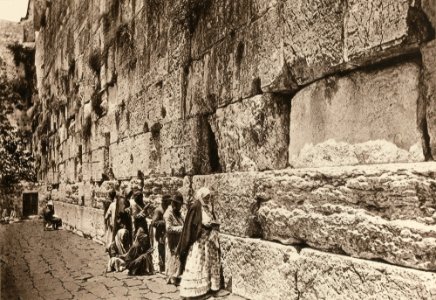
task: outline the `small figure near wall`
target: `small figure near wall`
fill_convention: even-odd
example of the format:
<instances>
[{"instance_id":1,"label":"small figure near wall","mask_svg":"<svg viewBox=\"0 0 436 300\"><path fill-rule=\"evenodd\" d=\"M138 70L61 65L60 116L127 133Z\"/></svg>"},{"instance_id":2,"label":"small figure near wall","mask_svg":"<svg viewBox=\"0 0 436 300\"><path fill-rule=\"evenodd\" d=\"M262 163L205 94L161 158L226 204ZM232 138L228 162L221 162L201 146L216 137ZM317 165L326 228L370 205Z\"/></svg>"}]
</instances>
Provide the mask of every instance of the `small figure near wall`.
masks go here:
<instances>
[{"instance_id":1,"label":"small figure near wall","mask_svg":"<svg viewBox=\"0 0 436 300\"><path fill-rule=\"evenodd\" d=\"M57 230L58 228L62 226L62 219L56 216L55 214L54 205L52 200L48 200L46 206L43 211L44 226L44 230L47 230L51 225L53 230Z\"/></svg>"}]
</instances>

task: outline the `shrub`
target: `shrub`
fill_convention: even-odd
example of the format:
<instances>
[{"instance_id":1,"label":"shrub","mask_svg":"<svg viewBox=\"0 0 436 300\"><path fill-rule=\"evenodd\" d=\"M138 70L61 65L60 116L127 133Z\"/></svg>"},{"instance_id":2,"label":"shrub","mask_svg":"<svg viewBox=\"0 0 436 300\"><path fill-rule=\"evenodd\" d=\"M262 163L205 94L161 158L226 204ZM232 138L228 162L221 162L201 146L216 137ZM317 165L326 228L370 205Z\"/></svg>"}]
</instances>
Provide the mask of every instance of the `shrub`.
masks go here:
<instances>
[{"instance_id":1,"label":"shrub","mask_svg":"<svg viewBox=\"0 0 436 300\"><path fill-rule=\"evenodd\" d=\"M158 139L160 135L160 130L162 129L162 125L158 122L154 124L153 124L151 128L150 129L152 136L153 139Z\"/></svg>"},{"instance_id":2,"label":"shrub","mask_svg":"<svg viewBox=\"0 0 436 300\"><path fill-rule=\"evenodd\" d=\"M101 54L99 50L95 49L94 49L90 55L88 60L88 64L91 70L97 75L101 74L100 73L101 67L101 63L102 59L101 58Z\"/></svg>"},{"instance_id":3,"label":"shrub","mask_svg":"<svg viewBox=\"0 0 436 300\"><path fill-rule=\"evenodd\" d=\"M89 139L91 136L92 120L90 115L86 117L83 124L82 125L82 138L85 140L89 140Z\"/></svg>"}]
</instances>

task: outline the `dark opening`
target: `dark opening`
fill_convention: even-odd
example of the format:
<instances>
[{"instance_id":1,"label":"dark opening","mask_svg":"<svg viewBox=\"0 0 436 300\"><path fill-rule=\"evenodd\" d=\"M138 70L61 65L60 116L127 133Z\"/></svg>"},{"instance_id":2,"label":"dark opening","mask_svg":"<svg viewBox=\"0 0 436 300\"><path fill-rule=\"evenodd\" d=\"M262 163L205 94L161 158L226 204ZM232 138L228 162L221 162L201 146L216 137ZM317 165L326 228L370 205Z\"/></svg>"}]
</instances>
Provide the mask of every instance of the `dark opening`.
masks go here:
<instances>
[{"instance_id":1,"label":"dark opening","mask_svg":"<svg viewBox=\"0 0 436 300\"><path fill-rule=\"evenodd\" d=\"M38 213L38 193L23 193L23 217L27 217L31 215L37 215Z\"/></svg>"},{"instance_id":2,"label":"dark opening","mask_svg":"<svg viewBox=\"0 0 436 300\"><path fill-rule=\"evenodd\" d=\"M206 122L207 126L208 144L209 159L210 163L211 172L214 173L218 173L222 171L220 160L218 152L218 146L216 141L215 136L209 123L210 122Z\"/></svg>"}]
</instances>

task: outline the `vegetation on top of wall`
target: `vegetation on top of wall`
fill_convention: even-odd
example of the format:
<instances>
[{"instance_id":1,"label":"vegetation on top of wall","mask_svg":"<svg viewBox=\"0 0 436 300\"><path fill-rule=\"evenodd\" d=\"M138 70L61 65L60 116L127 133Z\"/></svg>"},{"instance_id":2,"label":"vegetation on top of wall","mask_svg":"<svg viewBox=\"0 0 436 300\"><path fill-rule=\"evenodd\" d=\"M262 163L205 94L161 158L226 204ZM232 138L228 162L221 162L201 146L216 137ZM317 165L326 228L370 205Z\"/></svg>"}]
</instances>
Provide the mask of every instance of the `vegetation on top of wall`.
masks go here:
<instances>
[{"instance_id":1,"label":"vegetation on top of wall","mask_svg":"<svg viewBox=\"0 0 436 300\"><path fill-rule=\"evenodd\" d=\"M36 182L36 174L34 166L34 160L31 152L26 149L26 145L29 138L26 132L15 130L10 130L7 132L1 132L0 137L0 184L4 186L9 186L22 180Z\"/></svg>"},{"instance_id":2,"label":"vegetation on top of wall","mask_svg":"<svg viewBox=\"0 0 436 300\"><path fill-rule=\"evenodd\" d=\"M10 81L5 78L5 80L0 79L3 91L0 95L0 97L7 92L11 93L7 97L12 97L17 102L18 101L22 107L21 109L25 108L26 109L31 106L31 101L35 86L34 84L35 80L35 48L25 47L21 44L15 42L15 43L7 45L8 50L12 53L14 62L16 66L20 66L21 63L24 67L25 74L24 78L18 78L14 80Z\"/></svg>"}]
</instances>

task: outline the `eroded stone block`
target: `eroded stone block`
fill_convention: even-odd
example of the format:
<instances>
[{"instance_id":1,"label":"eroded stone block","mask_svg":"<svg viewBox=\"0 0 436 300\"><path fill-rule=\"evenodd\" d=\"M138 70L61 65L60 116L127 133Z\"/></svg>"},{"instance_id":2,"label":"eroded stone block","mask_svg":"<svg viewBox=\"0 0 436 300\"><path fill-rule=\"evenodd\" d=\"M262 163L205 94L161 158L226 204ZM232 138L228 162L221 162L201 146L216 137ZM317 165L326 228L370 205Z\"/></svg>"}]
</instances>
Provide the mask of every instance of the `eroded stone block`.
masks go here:
<instances>
[{"instance_id":1,"label":"eroded stone block","mask_svg":"<svg viewBox=\"0 0 436 300\"><path fill-rule=\"evenodd\" d=\"M336 69L343 61L343 50L342 29L346 7L342 1L338 0L319 1L287 0L284 4L283 12L284 20L284 34L283 41L286 60L291 71L299 85L309 82L316 78L320 78L324 74L330 73Z\"/></svg>"},{"instance_id":2,"label":"eroded stone block","mask_svg":"<svg viewBox=\"0 0 436 300\"><path fill-rule=\"evenodd\" d=\"M285 168L287 164L287 156L289 119L287 115L289 112L288 98L270 94L263 94L238 102L217 110L215 115L209 118L218 146L218 153L223 172L258 170L277 169Z\"/></svg>"},{"instance_id":3,"label":"eroded stone block","mask_svg":"<svg viewBox=\"0 0 436 300\"><path fill-rule=\"evenodd\" d=\"M295 248L253 239L245 239L224 235L220 235L220 244L223 270L226 288L231 290L235 294L252 299L297 299L297 291L295 288L295 275L298 269L298 261L300 257Z\"/></svg>"},{"instance_id":4,"label":"eroded stone block","mask_svg":"<svg viewBox=\"0 0 436 300\"><path fill-rule=\"evenodd\" d=\"M307 248L301 250L297 278L298 282L296 287L301 299L360 299L364 298L375 299L383 299L387 298L400 299L432 299L436 296L435 283L436 277L434 273L413 270L389 265L383 263L368 261L337 255L325 253Z\"/></svg>"},{"instance_id":5,"label":"eroded stone block","mask_svg":"<svg viewBox=\"0 0 436 300\"><path fill-rule=\"evenodd\" d=\"M416 2L412 2L405 0L398 1L394 0L386 1L379 0L370 2L357 0L348 0L348 12L345 24L345 34L346 54L348 61L357 60L356 61L368 59L381 58L394 52L407 52L411 47L417 49L418 42L428 39L429 35L429 27L423 14Z\"/></svg>"},{"instance_id":6,"label":"eroded stone block","mask_svg":"<svg viewBox=\"0 0 436 300\"><path fill-rule=\"evenodd\" d=\"M292 100L291 109L290 141L289 150L289 163L295 167L306 167L399 162L424 161L422 142L422 136L418 127L418 109L420 98L419 84L420 70L419 66L413 62L409 62L389 67L378 71L356 72L344 77L330 77L314 83L301 90Z\"/></svg>"},{"instance_id":7,"label":"eroded stone block","mask_svg":"<svg viewBox=\"0 0 436 300\"><path fill-rule=\"evenodd\" d=\"M346 253L355 257L384 260L396 264L426 270L436 270L435 256L432 254L435 250L436 215L434 210L436 179L433 171L436 167L433 162L407 165L382 165L351 167L290 170L257 173L254 172L200 176L193 176L192 187L194 192L204 186L211 189L215 203L216 214L221 223L221 231L232 235L254 237L261 236L266 239L292 244L305 243L313 247L333 252Z\"/></svg>"},{"instance_id":8,"label":"eroded stone block","mask_svg":"<svg viewBox=\"0 0 436 300\"><path fill-rule=\"evenodd\" d=\"M163 125L157 123L153 124L151 129L152 133L152 138L151 142L153 147L152 155L159 164L159 169L161 173L169 175L185 175L204 174L209 172L211 168L209 153L209 136L207 119L204 117L196 117L190 119L174 121Z\"/></svg>"},{"instance_id":9,"label":"eroded stone block","mask_svg":"<svg viewBox=\"0 0 436 300\"><path fill-rule=\"evenodd\" d=\"M111 165L116 179L125 178L129 178L132 176L137 176L139 170L140 172L147 173L151 171L150 157L151 145L150 136L152 135L149 133L139 135L111 144L109 149Z\"/></svg>"}]
</instances>

